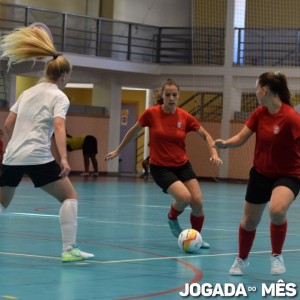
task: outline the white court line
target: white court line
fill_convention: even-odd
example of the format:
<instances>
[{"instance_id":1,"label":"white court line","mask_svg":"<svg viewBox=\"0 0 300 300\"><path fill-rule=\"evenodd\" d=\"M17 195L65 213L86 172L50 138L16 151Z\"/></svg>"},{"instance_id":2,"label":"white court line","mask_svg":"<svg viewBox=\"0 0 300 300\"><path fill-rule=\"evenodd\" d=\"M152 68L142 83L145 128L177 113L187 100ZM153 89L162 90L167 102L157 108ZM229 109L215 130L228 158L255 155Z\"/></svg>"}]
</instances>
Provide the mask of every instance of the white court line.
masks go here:
<instances>
[{"instance_id":1,"label":"white court line","mask_svg":"<svg viewBox=\"0 0 300 300\"><path fill-rule=\"evenodd\" d=\"M134 259L112 260L107 261L91 260L87 260L80 262L73 262L78 264L82 263L105 264L128 263L131 263L144 261L148 261L171 260L181 260L193 258L204 258L202 257L210 258L226 256L235 256L239 253L220 253L218 254L202 254L196 255L174 256L158 257L144 258ZM49 260L61 260L61 258L59 257L48 256L36 255L22 253L4 252L0 252L0 255L4 255L24 257L40 258ZM256 254L260 254L271 253L269 252L271 251L268 250L264 251L256 251L250 252L251 255ZM283 253L290 252L299 252L300 250L300 249L292 249L288 250L284 250ZM69 264L71 263L64 263L64 265Z\"/></svg>"},{"instance_id":2,"label":"white court line","mask_svg":"<svg viewBox=\"0 0 300 300\"><path fill-rule=\"evenodd\" d=\"M87 217L76 217L79 219L83 219L89 222L102 223L110 224L127 225L143 226L162 227L168 227L168 224L163 224L143 223L123 222L110 221L104 220L92 220ZM9 215L24 216L34 217L43 218L59 218L59 215L44 214L26 213L22 213L6 212L6 213L2 215L2 217L6 215L9 216ZM231 229L217 228L205 227L205 230L232 232L236 232L238 230L236 229Z\"/></svg>"},{"instance_id":3,"label":"white court line","mask_svg":"<svg viewBox=\"0 0 300 300\"><path fill-rule=\"evenodd\" d=\"M161 224L143 223L123 222L110 221L104 220L92 220L87 217L82 217L78 216L77 219L81 219L87 221L87 222L104 223L109 224L128 225L141 226L162 227L168 227L168 225L166 224ZM7 212L0 217L2 217L10 215L25 216L33 217L46 218L59 218L59 215L44 214L26 213L21 213ZM204 228L206 232L206 230L224 232L237 232L237 229L230 229L206 227ZM287 236L298 236L298 234L287 233ZM260 234L267 234L270 232L266 232L260 231Z\"/></svg>"}]
</instances>

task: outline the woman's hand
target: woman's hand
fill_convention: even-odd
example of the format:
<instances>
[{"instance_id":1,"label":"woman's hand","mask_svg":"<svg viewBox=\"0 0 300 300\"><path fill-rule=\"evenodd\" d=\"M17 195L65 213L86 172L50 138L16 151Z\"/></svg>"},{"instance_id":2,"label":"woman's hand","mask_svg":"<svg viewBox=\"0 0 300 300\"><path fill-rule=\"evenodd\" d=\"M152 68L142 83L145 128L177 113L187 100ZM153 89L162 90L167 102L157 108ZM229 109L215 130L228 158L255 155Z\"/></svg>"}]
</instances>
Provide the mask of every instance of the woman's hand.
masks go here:
<instances>
[{"instance_id":1,"label":"woman's hand","mask_svg":"<svg viewBox=\"0 0 300 300\"><path fill-rule=\"evenodd\" d=\"M217 148L222 149L226 149L227 147L226 141L221 139L218 139L214 141L214 147Z\"/></svg>"},{"instance_id":2,"label":"woman's hand","mask_svg":"<svg viewBox=\"0 0 300 300\"><path fill-rule=\"evenodd\" d=\"M61 167L61 173L58 175L62 178L67 177L69 174L71 170L71 169L67 160L65 159L61 159L60 165Z\"/></svg>"},{"instance_id":3,"label":"woman's hand","mask_svg":"<svg viewBox=\"0 0 300 300\"><path fill-rule=\"evenodd\" d=\"M112 159L118 155L120 153L116 150L114 151L113 151L109 153L105 156L105 161L111 160Z\"/></svg>"},{"instance_id":4,"label":"woman's hand","mask_svg":"<svg viewBox=\"0 0 300 300\"><path fill-rule=\"evenodd\" d=\"M210 161L215 165L218 166L222 164L223 164L223 162L219 156L215 155L214 155L210 157Z\"/></svg>"}]
</instances>

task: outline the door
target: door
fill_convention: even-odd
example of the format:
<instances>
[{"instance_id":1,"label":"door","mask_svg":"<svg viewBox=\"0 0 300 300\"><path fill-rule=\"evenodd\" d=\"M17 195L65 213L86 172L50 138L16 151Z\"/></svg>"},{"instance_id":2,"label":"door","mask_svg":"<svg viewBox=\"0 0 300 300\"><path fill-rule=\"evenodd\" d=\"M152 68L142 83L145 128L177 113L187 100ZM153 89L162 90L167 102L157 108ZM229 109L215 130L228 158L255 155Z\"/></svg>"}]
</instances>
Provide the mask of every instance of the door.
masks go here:
<instances>
[{"instance_id":1,"label":"door","mask_svg":"<svg viewBox=\"0 0 300 300\"><path fill-rule=\"evenodd\" d=\"M137 140L133 139L125 146L119 155L119 173L125 173L136 174L136 141ZM136 104L122 104L121 115L120 142L122 140L129 129L136 123L137 119L137 108Z\"/></svg>"}]
</instances>

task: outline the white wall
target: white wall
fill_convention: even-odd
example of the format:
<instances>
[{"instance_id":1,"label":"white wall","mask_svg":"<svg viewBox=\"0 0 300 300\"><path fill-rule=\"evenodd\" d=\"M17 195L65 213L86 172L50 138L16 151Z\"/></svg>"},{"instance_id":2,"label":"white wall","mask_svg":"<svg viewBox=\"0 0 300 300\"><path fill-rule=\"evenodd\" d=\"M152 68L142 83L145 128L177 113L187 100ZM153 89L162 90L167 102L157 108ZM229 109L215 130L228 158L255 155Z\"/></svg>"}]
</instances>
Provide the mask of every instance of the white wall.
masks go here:
<instances>
[{"instance_id":1,"label":"white wall","mask_svg":"<svg viewBox=\"0 0 300 300\"><path fill-rule=\"evenodd\" d=\"M191 26L191 0L114 0L114 14L113 19L116 20L132 22L143 24L151 25L169 27L167 26L183 27L187 27Z\"/></svg>"}]
</instances>

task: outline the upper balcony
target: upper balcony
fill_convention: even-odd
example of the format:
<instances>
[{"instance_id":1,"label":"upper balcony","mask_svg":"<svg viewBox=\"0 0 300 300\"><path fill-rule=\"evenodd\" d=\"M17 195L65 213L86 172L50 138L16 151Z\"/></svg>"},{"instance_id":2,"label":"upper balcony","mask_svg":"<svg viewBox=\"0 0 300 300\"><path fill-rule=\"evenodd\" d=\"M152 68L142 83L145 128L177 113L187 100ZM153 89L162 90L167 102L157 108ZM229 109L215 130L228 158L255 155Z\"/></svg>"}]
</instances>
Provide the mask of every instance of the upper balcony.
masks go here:
<instances>
[{"instance_id":1,"label":"upper balcony","mask_svg":"<svg viewBox=\"0 0 300 300\"><path fill-rule=\"evenodd\" d=\"M52 33L55 45L58 51L103 58L109 58L119 61L166 65L223 66L225 53L225 29L208 27L198 28L192 28L160 27L91 17L10 4L0 3L0 33L6 33L19 26L27 26L35 22L41 22L47 25ZM296 29L258 29L235 28L234 51L232 61L232 66L299 66L300 30Z\"/></svg>"}]
</instances>

